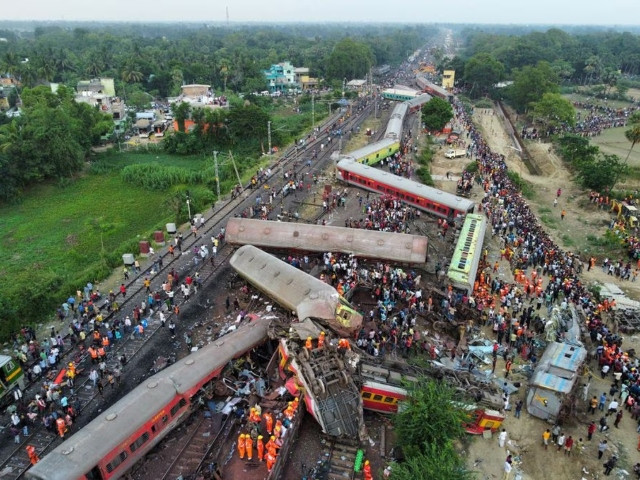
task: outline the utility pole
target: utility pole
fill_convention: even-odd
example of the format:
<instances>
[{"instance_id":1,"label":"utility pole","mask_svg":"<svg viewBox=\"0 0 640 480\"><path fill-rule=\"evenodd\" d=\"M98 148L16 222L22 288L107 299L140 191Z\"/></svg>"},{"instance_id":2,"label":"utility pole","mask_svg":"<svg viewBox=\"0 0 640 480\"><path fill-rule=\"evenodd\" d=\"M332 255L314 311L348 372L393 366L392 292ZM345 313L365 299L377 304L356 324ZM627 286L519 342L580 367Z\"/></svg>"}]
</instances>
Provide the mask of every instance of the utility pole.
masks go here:
<instances>
[{"instance_id":1,"label":"utility pole","mask_svg":"<svg viewBox=\"0 0 640 480\"><path fill-rule=\"evenodd\" d=\"M213 150L214 160L215 177L216 183L216 192L217 196L216 200L219 201L220 199L220 189L219 172L217 156L218 152Z\"/></svg>"},{"instance_id":2,"label":"utility pole","mask_svg":"<svg viewBox=\"0 0 640 480\"><path fill-rule=\"evenodd\" d=\"M272 149L271 144L271 121L268 121L268 155L271 156Z\"/></svg>"},{"instance_id":3,"label":"utility pole","mask_svg":"<svg viewBox=\"0 0 640 480\"><path fill-rule=\"evenodd\" d=\"M315 127L315 98L314 93L313 91L311 95L312 113L312 128L314 131Z\"/></svg>"},{"instance_id":4,"label":"utility pole","mask_svg":"<svg viewBox=\"0 0 640 480\"><path fill-rule=\"evenodd\" d=\"M190 203L190 194L188 190L186 192L186 202L188 209L188 217L190 222L191 222L191 218Z\"/></svg>"},{"instance_id":5,"label":"utility pole","mask_svg":"<svg viewBox=\"0 0 640 480\"><path fill-rule=\"evenodd\" d=\"M236 175L241 191L243 191L243 187L241 179L234 159L231 151L229 151L229 155L232 162L233 167L236 174Z\"/></svg>"}]
</instances>

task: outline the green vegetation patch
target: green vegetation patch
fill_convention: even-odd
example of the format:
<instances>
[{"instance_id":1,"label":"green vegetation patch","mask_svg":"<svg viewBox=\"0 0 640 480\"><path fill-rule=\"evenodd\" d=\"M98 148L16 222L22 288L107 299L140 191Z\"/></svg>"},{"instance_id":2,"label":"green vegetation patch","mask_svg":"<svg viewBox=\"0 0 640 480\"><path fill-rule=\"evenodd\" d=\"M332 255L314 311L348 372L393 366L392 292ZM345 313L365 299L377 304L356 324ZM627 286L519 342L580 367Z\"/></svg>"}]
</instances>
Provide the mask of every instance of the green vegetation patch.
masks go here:
<instances>
[{"instance_id":1,"label":"green vegetation patch","mask_svg":"<svg viewBox=\"0 0 640 480\"><path fill-rule=\"evenodd\" d=\"M137 253L136 234L149 233L175 217L166 207L167 192L147 190L124 183L117 174L100 176L90 175L73 182L65 188L45 184L34 188L19 205L0 207L0 223L4 226L0 233L0 254L3 259L0 280L0 293L17 312L0 312L5 321L0 328L0 336L13 326L11 320L34 321L52 313L55 306L87 281L94 281L106 274L119 262L118 256L127 251ZM36 300L28 301L31 293Z\"/></svg>"}]
</instances>

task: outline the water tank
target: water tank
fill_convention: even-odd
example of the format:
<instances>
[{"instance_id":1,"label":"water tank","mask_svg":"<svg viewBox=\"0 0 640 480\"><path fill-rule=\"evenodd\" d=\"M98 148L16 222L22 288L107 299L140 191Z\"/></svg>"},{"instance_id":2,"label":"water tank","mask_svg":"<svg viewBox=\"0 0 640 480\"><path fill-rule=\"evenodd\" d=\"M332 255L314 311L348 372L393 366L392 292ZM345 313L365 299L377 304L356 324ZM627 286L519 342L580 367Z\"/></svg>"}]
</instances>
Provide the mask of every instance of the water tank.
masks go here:
<instances>
[{"instance_id":1,"label":"water tank","mask_svg":"<svg viewBox=\"0 0 640 480\"><path fill-rule=\"evenodd\" d=\"M130 253L125 253L127 254L123 254L122 257L124 265L129 266L133 265L135 260L135 259L134 255Z\"/></svg>"},{"instance_id":2,"label":"water tank","mask_svg":"<svg viewBox=\"0 0 640 480\"><path fill-rule=\"evenodd\" d=\"M167 233L171 235L175 235L177 231L177 228L175 223L167 223L166 226Z\"/></svg>"}]
</instances>

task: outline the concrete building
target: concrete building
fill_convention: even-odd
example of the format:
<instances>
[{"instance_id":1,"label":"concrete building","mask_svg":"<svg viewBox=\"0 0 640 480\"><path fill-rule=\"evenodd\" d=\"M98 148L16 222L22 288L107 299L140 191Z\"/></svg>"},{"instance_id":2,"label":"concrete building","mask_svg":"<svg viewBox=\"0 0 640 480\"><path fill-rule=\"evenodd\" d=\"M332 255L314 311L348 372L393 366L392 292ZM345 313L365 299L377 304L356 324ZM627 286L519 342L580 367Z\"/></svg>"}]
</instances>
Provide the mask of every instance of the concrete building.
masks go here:
<instances>
[{"instance_id":1,"label":"concrete building","mask_svg":"<svg viewBox=\"0 0 640 480\"><path fill-rule=\"evenodd\" d=\"M75 100L80 103L87 103L92 106L98 107L103 112L111 115L115 123L118 124L125 119L125 104L123 100L116 96L115 89L114 79L110 78L99 78L97 79L85 80L79 81L76 88L77 90Z\"/></svg>"},{"instance_id":2,"label":"concrete building","mask_svg":"<svg viewBox=\"0 0 640 480\"><path fill-rule=\"evenodd\" d=\"M310 77L309 72L309 68L303 67L294 67L290 62L286 61L278 64L272 64L269 70L264 71L267 83L269 93L281 92L285 93L289 91L299 91L316 88L318 84L318 79Z\"/></svg>"},{"instance_id":3,"label":"concrete building","mask_svg":"<svg viewBox=\"0 0 640 480\"><path fill-rule=\"evenodd\" d=\"M443 71L442 82L442 87L447 90L451 91L454 87L455 79L455 71L453 70L445 70Z\"/></svg>"}]
</instances>

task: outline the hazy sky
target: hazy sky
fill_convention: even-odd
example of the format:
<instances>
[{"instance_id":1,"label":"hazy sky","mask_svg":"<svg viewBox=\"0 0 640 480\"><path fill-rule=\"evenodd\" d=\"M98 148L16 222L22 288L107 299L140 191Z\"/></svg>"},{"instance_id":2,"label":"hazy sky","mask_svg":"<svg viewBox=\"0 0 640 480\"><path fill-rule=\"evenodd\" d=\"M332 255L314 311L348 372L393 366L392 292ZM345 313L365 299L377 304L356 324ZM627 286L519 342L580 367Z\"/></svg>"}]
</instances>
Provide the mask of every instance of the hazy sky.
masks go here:
<instances>
[{"instance_id":1,"label":"hazy sky","mask_svg":"<svg viewBox=\"0 0 640 480\"><path fill-rule=\"evenodd\" d=\"M192 21L199 22L226 21L225 7L229 6L229 16L231 22L277 21L330 22L342 21L487 23L518 24L563 24L636 25L640 23L638 0L456 0L449 1L417 0L382 1L378 0L292 0L281 2L262 0L189 0L182 2L166 0L111 0L103 2L88 2L84 0L28 0L18 1L4 0L0 20L69 20L124 21L142 22L149 21Z\"/></svg>"}]
</instances>

